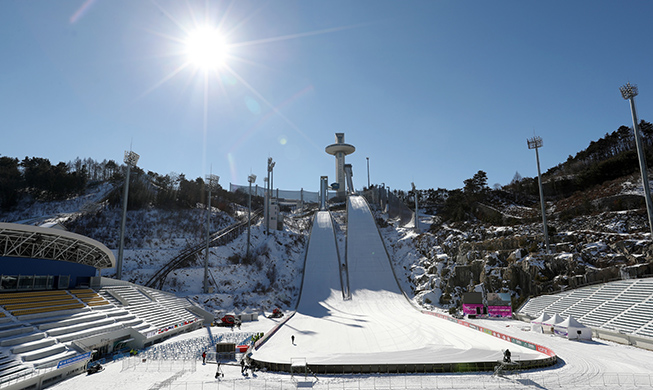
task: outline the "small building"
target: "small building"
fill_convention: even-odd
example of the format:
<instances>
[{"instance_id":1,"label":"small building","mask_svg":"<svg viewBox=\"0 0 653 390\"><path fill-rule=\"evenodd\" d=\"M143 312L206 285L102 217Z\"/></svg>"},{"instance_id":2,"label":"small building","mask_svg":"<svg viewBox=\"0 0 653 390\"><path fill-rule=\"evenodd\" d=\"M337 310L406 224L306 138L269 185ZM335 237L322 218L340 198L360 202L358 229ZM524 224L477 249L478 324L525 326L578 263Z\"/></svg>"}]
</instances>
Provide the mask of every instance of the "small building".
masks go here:
<instances>
[{"instance_id":1,"label":"small building","mask_svg":"<svg viewBox=\"0 0 653 390\"><path fill-rule=\"evenodd\" d=\"M470 292L465 294L464 292L462 300L463 313L467 315L472 318L486 314L487 314L485 307L483 303L483 296L481 292Z\"/></svg>"}]
</instances>

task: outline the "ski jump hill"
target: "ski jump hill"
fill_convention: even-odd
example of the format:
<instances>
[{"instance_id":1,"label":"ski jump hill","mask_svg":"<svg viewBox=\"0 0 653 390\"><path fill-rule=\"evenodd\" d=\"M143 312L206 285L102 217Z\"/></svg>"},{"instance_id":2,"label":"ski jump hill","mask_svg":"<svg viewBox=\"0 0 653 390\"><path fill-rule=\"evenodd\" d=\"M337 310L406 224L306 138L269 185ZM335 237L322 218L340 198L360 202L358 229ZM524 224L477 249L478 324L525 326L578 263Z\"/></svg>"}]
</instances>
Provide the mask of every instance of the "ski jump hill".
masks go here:
<instances>
[{"instance_id":1,"label":"ski jump hill","mask_svg":"<svg viewBox=\"0 0 653 390\"><path fill-rule=\"evenodd\" d=\"M522 367L539 367L555 364L556 356L526 342L522 346L496 335L487 334L488 330L465 326L443 315L427 315L412 305L401 290L380 234L366 200L359 196L349 196L347 203L346 253L344 257L339 256L331 214L327 211L318 211L314 217L306 253L304 276L300 298L296 312L287 320L256 345L250 356L257 364L275 371L303 371L305 367L314 373L417 372L433 372L491 370L502 360L504 350L510 348L514 362L518 361Z\"/></svg>"}]
</instances>

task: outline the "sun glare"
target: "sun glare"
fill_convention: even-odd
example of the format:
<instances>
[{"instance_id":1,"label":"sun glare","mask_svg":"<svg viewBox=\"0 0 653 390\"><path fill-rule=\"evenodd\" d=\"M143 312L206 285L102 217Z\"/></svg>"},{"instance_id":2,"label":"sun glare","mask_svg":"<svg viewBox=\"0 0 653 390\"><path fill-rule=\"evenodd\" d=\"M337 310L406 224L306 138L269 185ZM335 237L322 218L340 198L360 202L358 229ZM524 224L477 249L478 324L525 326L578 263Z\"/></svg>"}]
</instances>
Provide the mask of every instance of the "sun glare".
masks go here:
<instances>
[{"instance_id":1,"label":"sun glare","mask_svg":"<svg viewBox=\"0 0 653 390\"><path fill-rule=\"evenodd\" d=\"M206 70L211 69L217 69L225 65L225 61L228 53L228 46L223 36L218 29L207 27L201 27L189 33L185 42L188 59L190 63L198 67Z\"/></svg>"}]
</instances>

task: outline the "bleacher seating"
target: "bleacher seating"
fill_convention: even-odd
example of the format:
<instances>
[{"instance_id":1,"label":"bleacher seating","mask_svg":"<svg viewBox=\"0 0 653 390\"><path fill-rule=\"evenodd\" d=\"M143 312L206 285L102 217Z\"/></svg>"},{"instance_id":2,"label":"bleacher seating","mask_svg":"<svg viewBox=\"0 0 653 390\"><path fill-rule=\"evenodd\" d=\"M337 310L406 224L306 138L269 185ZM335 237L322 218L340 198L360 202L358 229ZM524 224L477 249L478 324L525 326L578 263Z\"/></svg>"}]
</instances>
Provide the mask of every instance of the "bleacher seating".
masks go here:
<instances>
[{"instance_id":1,"label":"bleacher seating","mask_svg":"<svg viewBox=\"0 0 653 390\"><path fill-rule=\"evenodd\" d=\"M92 307L95 306L99 306L110 305L110 303L98 294L98 293L91 289L79 289L77 290L70 290L71 294L78 298L79 300L83 302L87 305Z\"/></svg>"},{"instance_id":2,"label":"bleacher seating","mask_svg":"<svg viewBox=\"0 0 653 390\"><path fill-rule=\"evenodd\" d=\"M557 313L564 317L571 315L587 326L601 328L649 337L653 337L653 277L643 279L633 279L616 281L567 291L556 294L532 298L518 310L519 313L526 314L534 318L545 312L550 315Z\"/></svg>"},{"instance_id":3,"label":"bleacher seating","mask_svg":"<svg viewBox=\"0 0 653 390\"><path fill-rule=\"evenodd\" d=\"M0 382L12 379L18 377L26 375L33 371L32 367L22 364L22 361L11 357L4 352L0 351Z\"/></svg>"},{"instance_id":4,"label":"bleacher seating","mask_svg":"<svg viewBox=\"0 0 653 390\"><path fill-rule=\"evenodd\" d=\"M52 291L20 292L21 293L5 293L0 295L0 305L7 312L16 317L41 313L45 313L82 308L86 306L65 290L54 290Z\"/></svg>"},{"instance_id":5,"label":"bleacher seating","mask_svg":"<svg viewBox=\"0 0 653 390\"><path fill-rule=\"evenodd\" d=\"M130 327L146 336L195 322L198 317L187 309L191 304L188 300L155 290L133 285L104 286L98 291L91 289L57 290L8 293L0 293L0 383L31 373L37 368L51 367L59 361L80 354L72 346L73 341Z\"/></svg>"},{"instance_id":6,"label":"bleacher seating","mask_svg":"<svg viewBox=\"0 0 653 390\"><path fill-rule=\"evenodd\" d=\"M144 333L194 321L197 315L185 309L191 305L186 299L180 298L173 295L145 287L129 285L121 286L110 286L102 288L98 293L108 300L114 300L115 305L123 308L150 325L147 327L141 326L139 331Z\"/></svg>"},{"instance_id":7,"label":"bleacher seating","mask_svg":"<svg viewBox=\"0 0 653 390\"><path fill-rule=\"evenodd\" d=\"M55 290L9 293L0 294L0 369L0 383L11 380L34 371L35 368L56 364L59 360L74 356L80 352L70 347L70 341L92 334L98 334L126 326L120 321L109 316L112 307L118 316L128 314L123 310L118 310L94 291L89 289L83 290ZM106 306L105 310L93 310L89 308L97 305Z\"/></svg>"}]
</instances>

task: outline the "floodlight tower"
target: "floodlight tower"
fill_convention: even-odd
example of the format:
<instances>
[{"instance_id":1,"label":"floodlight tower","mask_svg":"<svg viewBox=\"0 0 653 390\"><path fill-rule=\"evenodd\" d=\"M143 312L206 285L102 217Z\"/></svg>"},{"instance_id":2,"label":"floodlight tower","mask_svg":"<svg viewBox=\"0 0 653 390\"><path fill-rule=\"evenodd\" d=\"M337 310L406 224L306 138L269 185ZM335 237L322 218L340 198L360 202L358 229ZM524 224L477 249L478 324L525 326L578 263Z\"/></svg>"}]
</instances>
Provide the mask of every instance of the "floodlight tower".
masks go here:
<instances>
[{"instance_id":1,"label":"floodlight tower","mask_svg":"<svg viewBox=\"0 0 653 390\"><path fill-rule=\"evenodd\" d=\"M638 93L638 86L628 83L625 85L620 87L620 90L622 97L630 102L636 146L638 154L641 175L648 214L648 220L651 233L651 238L653 241L653 204L651 199L648 176L648 172L645 155L641 139L641 134L639 129L634 98Z\"/></svg>"},{"instance_id":2,"label":"floodlight tower","mask_svg":"<svg viewBox=\"0 0 653 390\"><path fill-rule=\"evenodd\" d=\"M250 245L251 223L251 189L252 185L256 180L256 175L252 174L251 173L248 177L249 188L248 195L248 224L247 247L247 254L246 256L249 260L250 252Z\"/></svg>"},{"instance_id":3,"label":"floodlight tower","mask_svg":"<svg viewBox=\"0 0 653 390\"><path fill-rule=\"evenodd\" d=\"M211 203L211 192L213 185L213 181L217 184L219 180L219 176L211 174L205 176L208 183L207 213L207 218L206 241L206 252L204 266L204 274L203 289L205 294L208 293L208 264L209 254L210 232Z\"/></svg>"},{"instance_id":4,"label":"floodlight tower","mask_svg":"<svg viewBox=\"0 0 653 390\"><path fill-rule=\"evenodd\" d=\"M414 227L416 232L419 233L420 231L419 227L418 210L418 194L414 182L411 182L411 184L413 192L415 206L414 221Z\"/></svg>"},{"instance_id":5,"label":"floodlight tower","mask_svg":"<svg viewBox=\"0 0 653 390\"><path fill-rule=\"evenodd\" d=\"M131 166L136 166L140 156L131 150L124 152L124 161L127 165L127 169L125 182L123 196L123 209L120 233L120 237L118 257L117 263L116 278L120 280L122 276L123 255L124 249L124 236L125 230L128 195Z\"/></svg>"},{"instance_id":6,"label":"floodlight tower","mask_svg":"<svg viewBox=\"0 0 653 390\"><path fill-rule=\"evenodd\" d=\"M327 153L335 156L336 162L336 183L338 184L337 193L337 197L344 196L346 192L345 185L345 174L344 170L345 160L345 156L355 152L355 147L344 142L344 133L335 133L336 143L328 146L324 149Z\"/></svg>"},{"instance_id":7,"label":"floodlight tower","mask_svg":"<svg viewBox=\"0 0 653 390\"><path fill-rule=\"evenodd\" d=\"M268 188L266 204L266 230L268 235L270 232L270 200L272 193L272 185L271 176L273 173L273 169L276 164L271 157L268 157L268 161L267 168L268 176L267 178Z\"/></svg>"},{"instance_id":8,"label":"floodlight tower","mask_svg":"<svg viewBox=\"0 0 653 390\"><path fill-rule=\"evenodd\" d=\"M535 149L536 155L538 175L539 191L541 203L541 208L543 224L543 230L545 242L546 252L548 255L550 252L549 241L547 224L546 219L546 214L545 201L543 195L543 190L541 174L540 168L538 148L542 147L543 143L542 138L538 136L534 136L533 138L527 140L529 150L530 149Z\"/></svg>"},{"instance_id":9,"label":"floodlight tower","mask_svg":"<svg viewBox=\"0 0 653 390\"><path fill-rule=\"evenodd\" d=\"M369 161L369 157L366 157L367 165L367 171L368 187L367 185L368 190L369 190L371 186L370 183L370 178Z\"/></svg>"}]
</instances>

